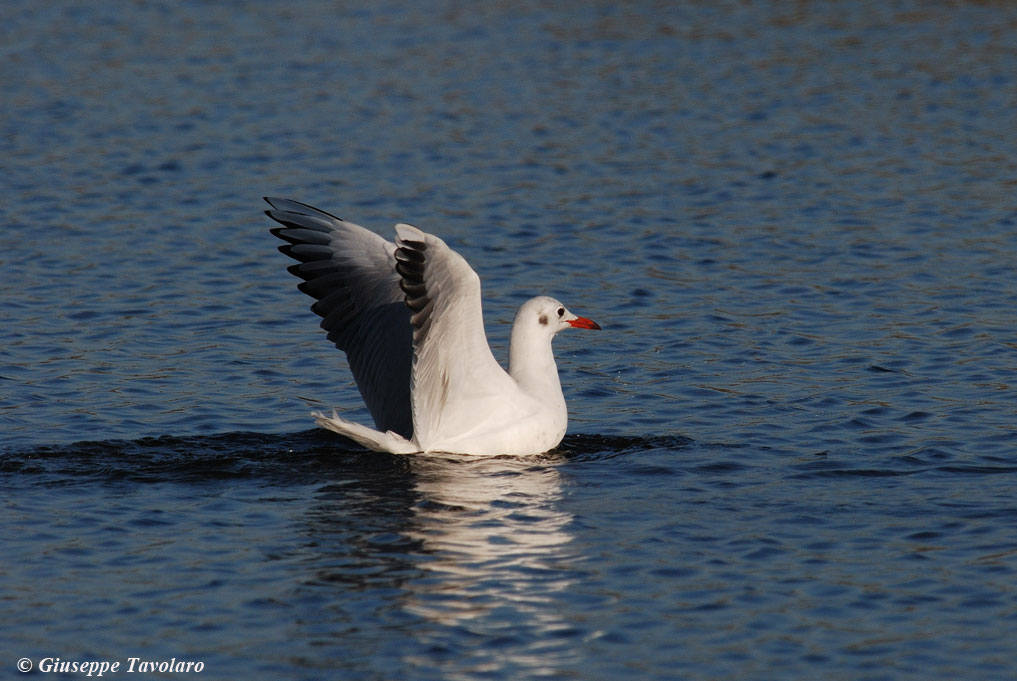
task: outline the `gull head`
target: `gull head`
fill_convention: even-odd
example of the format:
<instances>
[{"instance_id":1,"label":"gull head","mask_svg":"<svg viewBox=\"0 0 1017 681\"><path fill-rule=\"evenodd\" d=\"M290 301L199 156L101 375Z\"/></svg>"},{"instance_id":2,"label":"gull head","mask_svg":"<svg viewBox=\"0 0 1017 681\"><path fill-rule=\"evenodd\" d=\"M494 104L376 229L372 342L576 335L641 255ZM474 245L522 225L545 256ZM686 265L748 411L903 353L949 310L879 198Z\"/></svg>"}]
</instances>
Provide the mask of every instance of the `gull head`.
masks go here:
<instances>
[{"instance_id":1,"label":"gull head","mask_svg":"<svg viewBox=\"0 0 1017 681\"><path fill-rule=\"evenodd\" d=\"M515 320L516 325L521 324L552 337L560 331L569 328L577 328L598 330L602 329L597 323L587 318L578 316L572 313L560 302L552 297L540 296L529 300L520 307Z\"/></svg>"}]
</instances>

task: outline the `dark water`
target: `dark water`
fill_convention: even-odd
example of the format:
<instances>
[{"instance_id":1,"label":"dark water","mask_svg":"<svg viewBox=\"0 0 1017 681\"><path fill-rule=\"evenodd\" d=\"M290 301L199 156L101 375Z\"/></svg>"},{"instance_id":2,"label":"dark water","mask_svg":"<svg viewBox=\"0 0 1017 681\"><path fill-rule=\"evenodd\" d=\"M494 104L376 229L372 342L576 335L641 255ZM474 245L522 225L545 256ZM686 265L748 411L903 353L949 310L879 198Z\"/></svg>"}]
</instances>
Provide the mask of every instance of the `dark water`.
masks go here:
<instances>
[{"instance_id":1,"label":"dark water","mask_svg":"<svg viewBox=\"0 0 1017 681\"><path fill-rule=\"evenodd\" d=\"M0 7L0 183L0 407L1 667L12 676L18 659L203 661L203 679L1014 679L1017 667L1017 7L1004 3L689 3L404 3L13 3ZM604 325L602 334L563 334L555 342L572 421L560 451L518 461L374 455L311 428L307 411L335 406L367 419L340 355L329 347L266 229L261 194L293 196L385 232L399 220L439 233L473 263L484 280L489 336L502 356L516 305L545 292Z\"/></svg>"}]
</instances>

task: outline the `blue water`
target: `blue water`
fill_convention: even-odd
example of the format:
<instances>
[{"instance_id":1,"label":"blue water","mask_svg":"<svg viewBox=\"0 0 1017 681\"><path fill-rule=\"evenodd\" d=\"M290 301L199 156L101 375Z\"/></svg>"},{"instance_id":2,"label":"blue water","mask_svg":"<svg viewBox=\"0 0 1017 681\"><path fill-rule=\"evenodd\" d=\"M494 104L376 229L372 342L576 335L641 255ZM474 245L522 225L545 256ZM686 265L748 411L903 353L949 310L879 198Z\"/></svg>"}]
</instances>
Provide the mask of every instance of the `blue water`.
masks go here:
<instances>
[{"instance_id":1,"label":"blue water","mask_svg":"<svg viewBox=\"0 0 1017 681\"><path fill-rule=\"evenodd\" d=\"M19 658L121 661L130 659L203 661L202 679L958 679L984 681L1017 677L1017 51L1017 6L1004 3L530 3L43 3L15 1L0 6L0 274L0 615L0 668L11 677ZM442 236L474 265L484 281L486 322L496 355L503 357L514 308L531 295L549 293L605 330L560 334L555 349L570 410L570 432L558 451L522 460L375 455L312 427L308 411L335 407L368 421L342 357L325 339L262 216L261 194L292 196L388 234L403 220Z\"/></svg>"}]
</instances>

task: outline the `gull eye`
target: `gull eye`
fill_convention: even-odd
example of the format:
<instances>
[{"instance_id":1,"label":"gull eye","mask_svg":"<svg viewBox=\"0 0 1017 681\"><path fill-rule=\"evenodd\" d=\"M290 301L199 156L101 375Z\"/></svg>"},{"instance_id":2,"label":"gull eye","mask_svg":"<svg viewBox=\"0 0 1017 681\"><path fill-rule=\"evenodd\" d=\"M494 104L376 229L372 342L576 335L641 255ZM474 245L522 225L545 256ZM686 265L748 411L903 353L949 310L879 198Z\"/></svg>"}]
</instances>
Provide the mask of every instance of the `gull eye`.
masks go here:
<instances>
[{"instance_id":1,"label":"gull eye","mask_svg":"<svg viewBox=\"0 0 1017 681\"><path fill-rule=\"evenodd\" d=\"M557 313L558 317L562 317L565 311L563 307L559 307L557 310Z\"/></svg>"}]
</instances>

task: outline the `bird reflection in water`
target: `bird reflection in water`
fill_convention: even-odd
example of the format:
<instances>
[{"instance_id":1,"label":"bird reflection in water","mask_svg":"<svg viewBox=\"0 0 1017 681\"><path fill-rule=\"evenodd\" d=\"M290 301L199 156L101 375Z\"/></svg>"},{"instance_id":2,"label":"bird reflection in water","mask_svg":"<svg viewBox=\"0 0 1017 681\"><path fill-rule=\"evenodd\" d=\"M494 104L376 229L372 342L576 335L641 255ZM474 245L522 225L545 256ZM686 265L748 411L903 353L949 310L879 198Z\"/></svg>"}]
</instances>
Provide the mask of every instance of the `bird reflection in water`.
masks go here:
<instances>
[{"instance_id":1,"label":"bird reflection in water","mask_svg":"<svg viewBox=\"0 0 1017 681\"><path fill-rule=\"evenodd\" d=\"M471 640L475 644L467 651L449 649L454 667L492 668L550 672L571 661L576 628L562 618L559 598L578 577L569 531L572 515L561 510L562 485L554 454L524 459L423 456L411 458L418 498L407 534L419 543L422 577L404 585L405 610L439 626L419 633L433 638L426 647L436 651Z\"/></svg>"}]
</instances>

